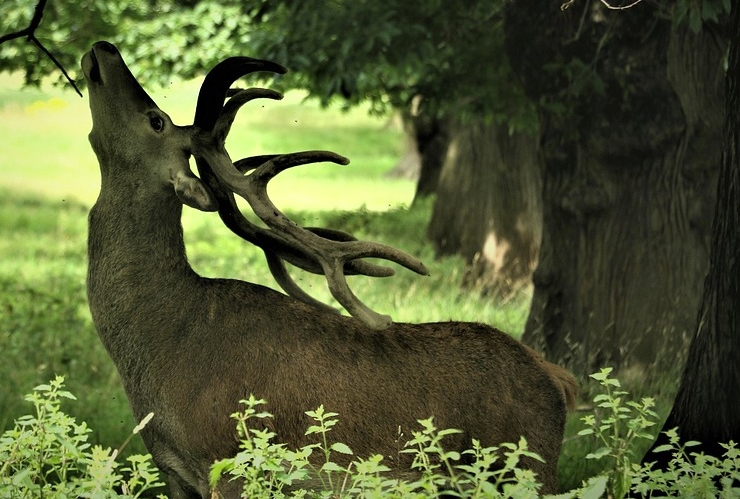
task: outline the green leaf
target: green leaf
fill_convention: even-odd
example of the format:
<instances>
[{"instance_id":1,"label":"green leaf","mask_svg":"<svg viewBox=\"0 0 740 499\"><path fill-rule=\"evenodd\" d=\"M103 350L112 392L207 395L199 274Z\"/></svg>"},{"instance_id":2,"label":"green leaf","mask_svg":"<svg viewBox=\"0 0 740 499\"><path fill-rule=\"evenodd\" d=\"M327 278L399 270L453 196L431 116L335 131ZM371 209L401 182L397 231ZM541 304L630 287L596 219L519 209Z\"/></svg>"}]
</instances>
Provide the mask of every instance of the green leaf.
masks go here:
<instances>
[{"instance_id":1,"label":"green leaf","mask_svg":"<svg viewBox=\"0 0 740 499\"><path fill-rule=\"evenodd\" d=\"M223 474L230 471L234 469L233 464L233 460L229 459L223 459L215 462L211 467L209 474L209 484L211 487L215 487L219 481Z\"/></svg>"},{"instance_id":2,"label":"green leaf","mask_svg":"<svg viewBox=\"0 0 740 499\"><path fill-rule=\"evenodd\" d=\"M322 473L323 472L341 472L345 470L339 465L333 462L329 461L329 462L324 463L321 468Z\"/></svg>"},{"instance_id":3,"label":"green leaf","mask_svg":"<svg viewBox=\"0 0 740 499\"><path fill-rule=\"evenodd\" d=\"M611 449L607 447L603 447L592 453L587 454L586 458L589 459L595 459L597 460L609 455L610 455Z\"/></svg>"},{"instance_id":4,"label":"green leaf","mask_svg":"<svg viewBox=\"0 0 740 499\"><path fill-rule=\"evenodd\" d=\"M349 446L345 444L340 442L336 442L331 445L330 448L333 451L339 452L339 453L347 455L353 455L353 453Z\"/></svg>"},{"instance_id":5,"label":"green leaf","mask_svg":"<svg viewBox=\"0 0 740 499\"><path fill-rule=\"evenodd\" d=\"M20 487L30 474L31 472L31 468L25 468L19 472L14 475L12 479L12 484L17 487Z\"/></svg>"},{"instance_id":6,"label":"green leaf","mask_svg":"<svg viewBox=\"0 0 740 499\"><path fill-rule=\"evenodd\" d=\"M305 433L305 435L309 435L317 433L322 433L324 429L320 426L312 425L313 426L309 426Z\"/></svg>"},{"instance_id":7,"label":"green leaf","mask_svg":"<svg viewBox=\"0 0 740 499\"><path fill-rule=\"evenodd\" d=\"M580 499L598 499L604 496L609 477L605 475L599 475L590 479L589 479L585 487L581 490Z\"/></svg>"}]
</instances>

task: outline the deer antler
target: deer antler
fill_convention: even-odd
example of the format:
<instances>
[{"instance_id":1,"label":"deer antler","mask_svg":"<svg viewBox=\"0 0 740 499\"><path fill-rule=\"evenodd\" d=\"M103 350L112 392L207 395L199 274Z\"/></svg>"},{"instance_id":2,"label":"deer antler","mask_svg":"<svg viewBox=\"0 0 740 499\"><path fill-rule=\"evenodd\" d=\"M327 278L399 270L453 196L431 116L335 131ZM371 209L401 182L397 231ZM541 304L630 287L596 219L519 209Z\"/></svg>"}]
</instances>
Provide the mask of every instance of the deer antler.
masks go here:
<instances>
[{"instance_id":1,"label":"deer antler","mask_svg":"<svg viewBox=\"0 0 740 499\"><path fill-rule=\"evenodd\" d=\"M428 270L420 261L395 248L377 243L357 240L349 234L331 229L301 227L286 217L270 200L266 191L267 183L282 171L296 166L321 162L331 162L345 166L349 161L345 158L329 151L309 151L280 155L255 156L232 162L225 148L225 140L239 107L256 98L282 99L282 95L271 90L255 88L233 92L229 88L235 80L244 75L256 71L286 72L283 67L271 62L241 57L234 57L221 62L210 71L201 87L194 122L195 130L192 151L202 178L213 192L219 203L218 211L226 226L238 235L261 248L265 253L269 268L277 282L289 295L315 306L333 309L309 296L291 278L285 266L284 260L309 272L325 275L332 295L350 314L374 329L386 328L391 322L391 318L373 311L361 302L350 289L345 276L358 274L375 277L389 276L395 274L392 268L371 264L360 259L374 257L392 261L422 275L428 275ZM249 222L239 210L234 197L235 193L244 198L258 217L267 225L266 229ZM224 104L227 95L232 97Z\"/></svg>"}]
</instances>

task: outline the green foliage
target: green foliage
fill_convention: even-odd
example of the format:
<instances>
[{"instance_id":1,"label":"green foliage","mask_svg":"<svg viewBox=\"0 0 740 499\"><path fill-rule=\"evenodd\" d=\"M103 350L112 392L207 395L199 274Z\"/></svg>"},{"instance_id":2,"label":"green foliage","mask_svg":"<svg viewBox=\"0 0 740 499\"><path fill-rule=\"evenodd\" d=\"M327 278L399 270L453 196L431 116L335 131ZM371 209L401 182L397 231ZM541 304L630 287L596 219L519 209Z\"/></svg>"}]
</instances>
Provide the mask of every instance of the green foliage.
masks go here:
<instances>
[{"instance_id":1,"label":"green foliage","mask_svg":"<svg viewBox=\"0 0 740 499\"><path fill-rule=\"evenodd\" d=\"M674 28L685 21L692 32L698 33L706 23L719 23L723 17L729 16L731 9L731 0L676 0L673 17Z\"/></svg>"},{"instance_id":2,"label":"green foliage","mask_svg":"<svg viewBox=\"0 0 740 499\"><path fill-rule=\"evenodd\" d=\"M52 0L47 3L40 26L35 33L37 37L73 76L77 70L78 83L83 82L77 69L80 57L94 41L115 37L121 27L119 23L123 19L134 22L154 16L158 13L157 2L149 2L142 0L130 1L114 0L83 2ZM23 71L26 85L38 86L45 76L51 76L58 82L67 83L51 60L33 44L22 37L0 44L0 71L14 72L19 70ZM33 16L36 1L20 0L3 0L0 4L0 16L3 20L1 36L27 28Z\"/></svg>"},{"instance_id":3,"label":"green foliage","mask_svg":"<svg viewBox=\"0 0 740 499\"><path fill-rule=\"evenodd\" d=\"M332 427L339 423L338 414L326 411L323 406L305 413L316 422L308 428L305 434L318 436L318 442L306 445L295 451L289 450L285 445L272 443L277 434L265 428L271 426L260 421L273 417L267 412L257 410L266 401L251 396L242 402L246 409L231 416L236 420L240 442L240 451L235 457L218 461L211 469L211 486L215 487L222 480L240 479L243 484L243 497L266 498L304 497L309 498L436 498L453 494L459 497L516 498L536 498L539 486L532 472L518 467L522 458L541 459L529 450L524 438L517 444L504 443L499 447L482 447L478 441L473 440L471 449L462 453L471 457L461 463L462 454L444 450L442 443L445 436L460 432L453 429L438 430L431 419L418 421L422 428L412 432L412 438L401 452L412 455L411 469L417 472L401 478L389 475L390 469L384 465L382 455L373 455L366 459L355 457L346 464L340 464L348 459L332 459L337 454L346 458L354 454L344 442L330 442L329 435Z\"/></svg>"},{"instance_id":4,"label":"green foliage","mask_svg":"<svg viewBox=\"0 0 740 499\"><path fill-rule=\"evenodd\" d=\"M722 457L693 453L688 450L700 443L692 441L680 443L676 428L666 432L670 443L656 448L654 452L670 453L672 457L666 470L653 469L653 463L648 463L640 467L635 467L632 482L633 490L645 497L659 496L657 497L735 498L740 497L740 489L736 486L740 481L740 450L735 442L720 445L726 450Z\"/></svg>"},{"instance_id":5,"label":"green foliage","mask_svg":"<svg viewBox=\"0 0 740 499\"><path fill-rule=\"evenodd\" d=\"M119 46L145 88L152 83L167 84L175 78L190 78L201 74L225 57L246 50L242 55L273 59L288 66L292 73L273 82L284 88L302 88L325 104L339 96L346 105L355 105L369 99L375 112L384 113L395 108L410 112L413 97L421 95L427 113L490 118L510 124L514 128L533 128L535 121L534 110L515 81L503 49L503 1L465 0L407 2L403 0L379 3L372 0L313 1L262 1L247 5L240 1L186 0L78 2L51 0L36 35L81 83L78 60L94 41L106 39ZM38 85L47 74L61 76L51 61L32 44L18 39L0 45L0 71L23 71L28 85ZM25 0L5 0L0 7L9 33L27 27L33 14L33 3Z\"/></svg>"},{"instance_id":6,"label":"green foliage","mask_svg":"<svg viewBox=\"0 0 740 499\"><path fill-rule=\"evenodd\" d=\"M424 113L442 116L487 118L510 124L514 128L531 129L534 125L534 110L513 77L503 46L503 2L453 0L441 2L395 0L381 3L370 0L350 0L328 3L321 0L271 3L266 28L255 30L251 38L257 50L295 70L298 75L286 77L285 84L307 89L325 104L338 97L350 105L369 99L375 112L383 113L392 108L410 112L414 98L421 96L420 104Z\"/></svg>"},{"instance_id":7,"label":"green foliage","mask_svg":"<svg viewBox=\"0 0 740 499\"><path fill-rule=\"evenodd\" d=\"M620 381L609 377L612 368L606 368L590 376L599 382L603 389L603 393L596 395L594 401L599 411L595 414L585 415L582 420L586 426L578 435L594 435L602 445L598 450L587 455L585 459L607 460L610 471L607 486L612 496L619 499L625 497L629 490L633 463L640 458L634 454L634 444L637 439L653 439L653 435L645 431L656 425L657 414L653 410L655 400L647 397L638 402L624 400L627 392L620 390Z\"/></svg>"},{"instance_id":8,"label":"green foliage","mask_svg":"<svg viewBox=\"0 0 740 499\"><path fill-rule=\"evenodd\" d=\"M81 497L94 499L123 498L135 499L141 497L143 493L163 485L149 455L130 455L125 465L116 460L121 451L88 444L88 438L91 431L85 423L78 424L74 418L61 411L61 399L75 400L74 396L64 389L64 377L58 376L49 383L37 386L25 399L34 405L35 414L23 416L16 420L14 428L5 431L0 439L0 498L25 498L42 497L47 499ZM134 429L134 433L138 433L146 423L145 421Z\"/></svg>"},{"instance_id":9,"label":"green foliage","mask_svg":"<svg viewBox=\"0 0 740 499\"><path fill-rule=\"evenodd\" d=\"M453 429L436 429L432 418L418 421L420 427L400 452L411 457L410 473L393 474L380 454L364 458L355 455L345 443L331 441L331 429L339 423L338 415L321 407L306 413L313 421L304 434L317 440L294 451L275 439L279 436L269 429L271 414L261 409L267 402L252 396L241 402L245 409L233 414L241 448L235 457L215 462L209 478L213 487L226 480L240 480L244 497L263 499L294 497L315 499L344 498L421 499L445 497L476 498L539 498L537 478L530 470L521 467L522 458L541 460L527 448L526 440L484 448L478 440L472 440L471 448L460 453L443 449L445 436L460 433ZM58 377L37 387L25 399L34 405L34 414L18 417L13 428L0 435L0 498L127 498L150 497L162 484L149 455L130 455L124 463L119 462L120 450L153 418L153 413L141 421L117 451L89 444L90 428L61 410L61 400L76 400L64 387L63 377ZM609 464L603 472L584 481L580 487L545 499L622 499L630 493L645 497L740 498L740 451L734 442L721 446L726 450L722 458L689 452L698 442L679 442L676 429L667 432L669 443L655 450L672 455L666 470L656 470L652 463L641 465L632 449L637 439L648 438L644 431L655 423L649 398L636 403L627 400L618 380L611 378L609 368L591 376L600 383L601 392L594 397L595 413L582 417L586 427L580 435L596 437L603 447L585 458L603 460Z\"/></svg>"}]
</instances>

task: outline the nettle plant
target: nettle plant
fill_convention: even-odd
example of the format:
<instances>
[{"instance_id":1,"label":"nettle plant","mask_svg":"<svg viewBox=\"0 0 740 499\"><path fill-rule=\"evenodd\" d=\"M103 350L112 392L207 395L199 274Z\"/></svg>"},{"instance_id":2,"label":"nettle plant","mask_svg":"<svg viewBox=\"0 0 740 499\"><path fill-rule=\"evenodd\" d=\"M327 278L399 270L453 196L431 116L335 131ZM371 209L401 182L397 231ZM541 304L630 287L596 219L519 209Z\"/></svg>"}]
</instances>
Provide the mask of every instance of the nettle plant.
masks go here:
<instances>
[{"instance_id":1,"label":"nettle plant","mask_svg":"<svg viewBox=\"0 0 740 499\"><path fill-rule=\"evenodd\" d=\"M243 480L243 497L374 498L435 498L440 496L470 498L539 498L540 485L534 473L519 466L522 458L542 459L527 449L527 440L484 448L474 439L470 449L462 453L445 451L443 437L459 432L453 429L437 430L432 419L419 421L421 427L401 452L413 455L412 472L407 478L389 477L381 455L352 460L348 466L341 466L331 459L334 454L352 455L352 450L343 443L331 443L327 435L338 421L336 413L326 412L323 407L306 413L316 422L305 433L319 435L318 442L293 451L274 441L275 434L268 430L250 428L249 420L273 417L269 413L258 409L265 401L252 398L242 401L246 409L233 415L237 421L242 450L236 457L217 462L212 469L211 482L213 486L220 480ZM593 437L602 445L585 459L605 461L604 472L585 481L579 488L549 498L553 499L598 498L602 497L622 499L632 492L647 497L740 497L740 488L733 488L733 483L740 483L740 451L732 441L724 446L727 451L722 459L689 452L696 442L679 443L675 429L667 432L671 443L658 448L655 452L669 452L673 457L667 470L655 470L652 464L641 465L635 450L637 441L655 438L649 430L657 424L658 416L654 410L654 399L647 397L637 401L630 400L617 379L611 377L612 369L606 368L590 376L599 383L600 391L594 398L594 413L582 417L585 428L579 432L580 437ZM320 453L320 460L309 459L316 452Z\"/></svg>"},{"instance_id":2,"label":"nettle plant","mask_svg":"<svg viewBox=\"0 0 740 499\"><path fill-rule=\"evenodd\" d=\"M654 410L655 402L653 398L645 397L638 401L626 400L629 394L621 388L619 380L610 377L613 369L604 367L601 371L590 376L600 384L601 392L594 397L595 412L581 418L586 427L578 435L595 437L602 445L599 449L587 455L585 459L606 460L605 472L589 481L601 491L599 495L588 496L621 499L631 494L643 497L654 497L731 498L740 497L740 489L734 484L740 484L740 450L733 441L721 445L726 451L721 458L690 452L691 448L700 444L694 441L679 442L677 429L666 431L670 443L656 448L653 452L668 452L672 457L666 470L654 469L654 463L639 464L643 456L635 454L635 443L640 439L653 441L655 435L647 430L657 425L658 417ZM587 497L583 495L566 493L557 498Z\"/></svg>"},{"instance_id":3,"label":"nettle plant","mask_svg":"<svg viewBox=\"0 0 740 499\"><path fill-rule=\"evenodd\" d=\"M306 435L316 434L318 442L293 451L280 443L273 443L275 434L269 430L250 427L250 420L272 418L270 413L257 410L267 401L251 397L240 402L245 406L243 411L234 414L241 442L241 451L233 458L219 461L212 467L211 482L213 487L221 480L243 480L243 497L260 498L308 497L315 498L367 497L400 498L426 498L452 494L462 497L503 497L536 498L540 487L533 471L519 467L520 460L524 457L541 460L538 455L528 450L526 440L522 439L516 444L505 443L498 447L483 447L474 438L471 449L461 452L445 451L442 442L445 436L461 432L454 429L437 430L431 418L419 421L421 429L413 432L413 437L400 452L413 455L410 478L386 477L391 469L382 463L383 456L378 454L366 458L356 458L347 465L340 465L332 458L337 454L352 456L353 452L346 444L335 442L331 444L328 434L339 421L337 413L326 411L323 406L306 413L316 423L308 427ZM470 455L465 461L473 464L461 464L463 455ZM501 469L491 469L503 460ZM318 453L319 459L310 459Z\"/></svg>"},{"instance_id":4,"label":"nettle plant","mask_svg":"<svg viewBox=\"0 0 740 499\"><path fill-rule=\"evenodd\" d=\"M131 455L121 464L117 459L121 450L147 423L151 415L140 423L122 446L115 450L88 444L88 438L92 430L83 422L79 423L60 409L62 399L75 400L74 395L64 389L64 377L58 376L50 382L38 386L24 399L34 405L34 414L20 417L15 421L15 425L0 436L0 498L33 498L56 499L83 498L99 499L108 498L139 498L144 493L163 485L149 455Z\"/></svg>"},{"instance_id":5,"label":"nettle plant","mask_svg":"<svg viewBox=\"0 0 740 499\"><path fill-rule=\"evenodd\" d=\"M436 429L433 419L423 420L401 452L413 457L408 475L391 474L381 455L360 458L344 443L331 441L331 428L340 423L337 413L329 412L322 406L306 413L313 421L306 431L316 442L294 450L275 440L280 437L270 430L270 414L262 409L266 402L251 395L243 404L243 410L233 415L240 441L240 453L213 465L210 478L212 486L223 480L239 480L242 486L242 496L256 499L307 498L311 499L352 498L415 499L445 497L478 498L537 498L541 487L534 472L520 466L522 459L541 459L528 449L526 440L484 448L475 439L463 453L444 450L444 438L459 431L452 429ZM0 438L0 498L128 498L151 497L162 484L149 455L133 455L121 464L117 459L127 440L117 451L88 444L90 428L61 411L61 401L76 399L64 389L62 376L48 383L37 387L25 399L34 405L35 414L21 417ZM666 470L655 470L651 464L641 465L634 450L636 441L654 438L648 430L658 422L651 397L631 402L608 368L590 376L599 383L600 391L594 398L594 413L582 417L585 427L579 434L585 438L594 438L602 445L585 458L605 461L605 470L575 489L548 499L601 498L621 499L630 494L646 497L740 498L740 488L732 486L740 482L740 451L733 441L723 447L727 450L721 458L690 452L697 442L680 442L675 430L667 432L670 442L656 450L673 456ZM151 414L134 429L129 439L143 428Z\"/></svg>"}]
</instances>

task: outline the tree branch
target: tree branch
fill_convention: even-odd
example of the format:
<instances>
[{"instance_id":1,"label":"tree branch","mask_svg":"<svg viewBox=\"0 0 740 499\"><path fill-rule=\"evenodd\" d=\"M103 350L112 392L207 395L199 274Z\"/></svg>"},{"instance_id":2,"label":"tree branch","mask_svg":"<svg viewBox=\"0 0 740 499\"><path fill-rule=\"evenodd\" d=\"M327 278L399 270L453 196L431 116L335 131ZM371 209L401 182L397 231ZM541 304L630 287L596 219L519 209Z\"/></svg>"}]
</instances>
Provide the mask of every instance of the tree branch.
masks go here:
<instances>
[{"instance_id":1,"label":"tree branch","mask_svg":"<svg viewBox=\"0 0 740 499\"><path fill-rule=\"evenodd\" d=\"M635 0L631 3L626 5L616 6L611 4L606 0L599 0L607 9L614 10L625 10L633 7L643 0ZM561 5L561 10L565 10L569 8L576 0L569 0Z\"/></svg>"},{"instance_id":2,"label":"tree branch","mask_svg":"<svg viewBox=\"0 0 740 499\"><path fill-rule=\"evenodd\" d=\"M70 77L65 69L61 64L43 44L38 39L35 35L35 31L40 26L47 0L39 0L35 8L33 16L29 24L26 28L0 37L0 44L21 37L27 37L28 41L32 42L57 66L80 97L84 97L77 86L74 80Z\"/></svg>"}]
</instances>

